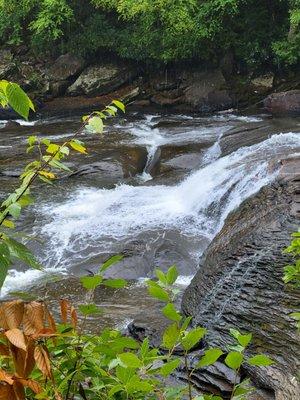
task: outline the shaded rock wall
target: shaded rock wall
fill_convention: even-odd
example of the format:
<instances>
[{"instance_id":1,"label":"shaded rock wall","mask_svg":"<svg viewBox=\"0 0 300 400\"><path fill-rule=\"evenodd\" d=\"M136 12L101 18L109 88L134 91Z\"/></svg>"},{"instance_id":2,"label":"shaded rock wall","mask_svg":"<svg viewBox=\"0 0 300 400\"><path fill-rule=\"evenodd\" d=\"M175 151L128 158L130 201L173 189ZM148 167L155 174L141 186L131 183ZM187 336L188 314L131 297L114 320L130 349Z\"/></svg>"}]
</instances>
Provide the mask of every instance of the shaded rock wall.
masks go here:
<instances>
[{"instance_id":1,"label":"shaded rock wall","mask_svg":"<svg viewBox=\"0 0 300 400\"><path fill-rule=\"evenodd\" d=\"M226 348L231 339L228 333L230 328L235 327L243 331L253 332L254 340L251 352L263 352L271 356L277 363L274 367L260 368L247 367L246 372L251 376L256 385L272 390L276 399L293 400L300 398L300 386L297 376L300 366L300 350L299 337L294 323L289 314L299 308L300 300L300 291L284 285L282 281L283 267L290 261L290 257L281 252L290 242L290 234L299 227L300 162L298 158L284 161L278 182L264 188L255 196L246 201L228 217L222 230L213 241L203 256L200 268L184 295L182 305L184 313L194 317L194 324L206 326L209 330L208 343Z\"/></svg>"}]
</instances>

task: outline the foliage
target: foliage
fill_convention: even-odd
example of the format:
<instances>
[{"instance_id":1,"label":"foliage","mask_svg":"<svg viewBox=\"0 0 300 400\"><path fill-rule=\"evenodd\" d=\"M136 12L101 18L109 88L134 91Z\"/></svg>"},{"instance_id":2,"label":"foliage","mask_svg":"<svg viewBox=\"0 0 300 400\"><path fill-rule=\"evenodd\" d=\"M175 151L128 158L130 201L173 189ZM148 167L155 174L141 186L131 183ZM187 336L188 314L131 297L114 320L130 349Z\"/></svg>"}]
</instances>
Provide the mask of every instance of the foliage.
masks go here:
<instances>
[{"instance_id":1,"label":"foliage","mask_svg":"<svg viewBox=\"0 0 300 400\"><path fill-rule=\"evenodd\" d=\"M288 64L296 64L299 60L300 35L299 30L299 0L262 0L258 2L254 0L204 0L200 2L193 0L141 0L137 1L127 0L13 0L0 0L0 32L4 44L30 43L32 48L51 52L54 48L63 51L71 48L75 53L79 51L88 56L93 56L99 51L108 50L118 54L122 57L145 61L156 60L162 62L197 59L218 62L222 56L229 51L235 53L239 61L251 66L255 64L264 65L280 62Z\"/></svg>"},{"instance_id":2,"label":"foliage","mask_svg":"<svg viewBox=\"0 0 300 400\"><path fill-rule=\"evenodd\" d=\"M115 330L106 329L96 335L86 333L84 329L87 318L102 311L96 305L93 300L95 289L100 286L119 288L127 284L123 279L106 279L103 274L115 263L121 260L122 256L115 256L101 265L97 274L80 278L82 286L87 290L86 302L78 306L80 317L72 305L66 300L60 301L60 311L61 323L57 324L45 303L36 301L24 303L21 299L0 304L0 399L23 400L43 399L70 400L79 395L85 400L101 399L124 400L136 399L179 400L185 394L192 400L192 375L194 370L189 363L188 353L198 348L206 333L206 329L202 327L191 327L191 318L183 316L177 309L175 301L179 291L175 285L178 275L176 267L172 265L166 273L156 269L157 280L147 280L148 292L163 303L162 313L170 322L163 335L161 347L155 348L151 347L148 338L139 343ZM30 191L32 183L37 179L50 183L56 179L58 171L70 171L63 161L69 154L71 150L81 153L86 153L86 148L78 138L83 129L95 133L103 133L103 120L116 114L118 110L125 111L124 105L118 101L114 101L101 112L96 111L83 118L83 126L67 141L61 145L33 136L28 138L28 152L36 151L40 158L27 165L21 177L21 185L2 203L0 211L0 252L1 286L4 281L9 267L16 258L35 268L41 267L27 247L10 236L7 231L14 228L14 220L18 218L23 207L30 205L33 201ZM201 354L195 368L206 368L222 358L228 367L234 370L237 377L243 363L258 366L268 366L274 362L262 353L251 357L245 356L245 350L251 341L253 335L231 329L231 334L236 343L228 349L210 348ZM10 105L24 117L28 117L29 110L34 108L30 100L18 85L7 82L0 82L1 105L5 106ZM185 369L188 385L175 387L167 387L165 379L181 366ZM248 380L233 385L231 399L242 400L251 390ZM209 394L194 398L209 400L222 400L221 397ZM174 355L178 349L184 356Z\"/></svg>"},{"instance_id":3,"label":"foliage","mask_svg":"<svg viewBox=\"0 0 300 400\"><path fill-rule=\"evenodd\" d=\"M62 144L57 144L47 139L41 139L35 136L28 137L27 141L28 143L27 152L33 152L38 155L38 158L26 165L23 172L20 176L21 185L4 200L0 206L0 290L4 282L9 268L13 263L15 259L32 267L38 269L42 269L42 267L28 248L18 241L9 232L15 228L15 222L19 217L23 208L32 204L34 200L31 194L30 189L34 181L38 179L49 184L51 184L57 177L59 172L70 172L70 170L63 161L72 151L85 154L86 150L83 142L79 140L80 134L85 130L91 133L102 134L104 126L103 122L107 117L115 116L118 110L125 111L125 106L119 101L115 100L102 111L97 111L93 112L89 115L83 117L84 122L80 129L68 140ZM30 110L34 110L34 105L22 89L17 84L5 81L0 81L0 102L1 106L5 107L9 105L24 118L28 118Z\"/></svg>"},{"instance_id":4,"label":"foliage","mask_svg":"<svg viewBox=\"0 0 300 400\"><path fill-rule=\"evenodd\" d=\"M159 288L166 304L161 310L171 323L164 332L161 348L152 348L147 337L140 343L129 337L123 335L117 330L105 329L98 335L84 333L85 320L91 315L100 311L93 302L94 290L100 286L110 286L114 280L105 279L102 272L120 260L120 256L115 256L100 267L98 274L81 278L82 286L88 290L86 303L79 306L80 316L67 300L60 301L60 316L61 322L57 324L45 303L36 301L25 303L20 300L3 303L0 307L0 326L3 330L0 336L0 381L0 398L6 396L12 400L35 399L45 399L68 400L79 394L84 400L103 399L137 399L180 400L186 393L189 399L222 400L220 396L206 395L193 397L192 392L191 376L196 368L204 368L213 364L223 356L223 350L215 348L207 349L200 358L195 368L189 367L188 352L197 347L206 333L205 329L200 327L190 328L191 319L183 316L176 309L174 302L178 290L174 287L177 277L176 266L171 266L166 275L157 269L158 281L148 280L149 294L152 288ZM262 354L246 358L244 352L252 338L252 334L243 334L233 329L231 333L237 344L229 349L224 362L237 373L244 362L258 366L268 366L274 362ZM165 380L182 364L185 368L188 385L173 387L168 387ZM231 399L242 400L252 390L247 380L233 386ZM183 352L183 357L174 354L177 349Z\"/></svg>"}]
</instances>

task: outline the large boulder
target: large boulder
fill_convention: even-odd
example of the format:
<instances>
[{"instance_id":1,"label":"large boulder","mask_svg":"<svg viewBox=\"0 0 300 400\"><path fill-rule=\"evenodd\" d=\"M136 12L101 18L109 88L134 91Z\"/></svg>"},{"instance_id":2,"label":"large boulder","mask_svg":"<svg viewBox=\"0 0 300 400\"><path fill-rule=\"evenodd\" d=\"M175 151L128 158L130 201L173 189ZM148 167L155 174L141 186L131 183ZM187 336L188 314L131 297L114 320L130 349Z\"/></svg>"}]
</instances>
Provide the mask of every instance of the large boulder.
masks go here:
<instances>
[{"instance_id":1,"label":"large boulder","mask_svg":"<svg viewBox=\"0 0 300 400\"><path fill-rule=\"evenodd\" d=\"M221 71L218 69L211 71L194 71L190 73L184 73L183 75L182 84L187 87L184 92L185 102L190 105L196 110L202 112L211 112L226 109L232 107L233 101L228 91L225 79Z\"/></svg>"},{"instance_id":2,"label":"large boulder","mask_svg":"<svg viewBox=\"0 0 300 400\"><path fill-rule=\"evenodd\" d=\"M133 78L136 74L133 68L124 64L104 63L98 63L100 64L93 65L85 69L75 82L69 87L67 93L70 95L78 95L83 94L92 96L93 95L101 95L106 94L116 89Z\"/></svg>"},{"instance_id":3,"label":"large boulder","mask_svg":"<svg viewBox=\"0 0 300 400\"><path fill-rule=\"evenodd\" d=\"M300 366L300 353L299 336L293 320L290 316L291 311L299 310L300 298L300 291L285 285L282 280L283 267L291 261L289 256L282 253L290 240L290 234L298 228L299 218L300 158L288 160L284 163L280 179L276 183L264 188L255 196L245 201L235 212L231 213L225 222L224 227L213 241L203 256L199 270L183 296L182 307L185 314L193 316L194 325L205 325L209 332L207 340L209 345L220 346L225 350L231 341L229 329L234 327L242 331L252 332L254 338L250 353L264 353L272 357L276 362L275 366L264 368L245 367L243 372L250 376L256 385L268 390L269 395L268 399L285 400L292 400L300 398L300 384L297 376Z\"/></svg>"},{"instance_id":4,"label":"large boulder","mask_svg":"<svg viewBox=\"0 0 300 400\"><path fill-rule=\"evenodd\" d=\"M168 76L154 77L152 84L153 94L150 100L155 104L163 107L174 106L178 106L182 110L196 111L204 113L227 109L233 106L233 101L228 90L225 79L220 69L205 71L194 68L192 69L170 71Z\"/></svg>"},{"instance_id":5,"label":"large boulder","mask_svg":"<svg viewBox=\"0 0 300 400\"><path fill-rule=\"evenodd\" d=\"M67 80L77 75L79 75L85 66L85 61L82 57L76 56L69 53L59 56L48 70L48 75L51 81L62 81Z\"/></svg>"},{"instance_id":6,"label":"large boulder","mask_svg":"<svg viewBox=\"0 0 300 400\"><path fill-rule=\"evenodd\" d=\"M264 101L264 106L267 111L277 115L285 115L283 114L291 115L300 115L300 90L292 90L284 92L274 93L268 96Z\"/></svg>"}]
</instances>

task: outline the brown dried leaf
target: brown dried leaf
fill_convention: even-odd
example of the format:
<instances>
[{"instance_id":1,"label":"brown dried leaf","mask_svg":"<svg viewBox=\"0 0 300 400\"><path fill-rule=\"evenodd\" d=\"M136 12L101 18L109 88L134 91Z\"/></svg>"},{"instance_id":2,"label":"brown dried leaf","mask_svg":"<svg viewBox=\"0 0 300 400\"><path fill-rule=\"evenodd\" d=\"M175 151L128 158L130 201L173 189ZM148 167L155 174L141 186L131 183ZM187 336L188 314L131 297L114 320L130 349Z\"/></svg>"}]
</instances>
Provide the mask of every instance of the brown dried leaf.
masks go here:
<instances>
[{"instance_id":1,"label":"brown dried leaf","mask_svg":"<svg viewBox=\"0 0 300 400\"><path fill-rule=\"evenodd\" d=\"M66 300L62 299L63 300L60 300L61 318L62 322L65 324L67 323L68 315L68 311L70 307L69 302Z\"/></svg>"},{"instance_id":2,"label":"brown dried leaf","mask_svg":"<svg viewBox=\"0 0 300 400\"><path fill-rule=\"evenodd\" d=\"M34 357L37 366L44 376L50 379L52 379L52 374L49 356L47 349L39 345L35 347L34 353Z\"/></svg>"},{"instance_id":3,"label":"brown dried leaf","mask_svg":"<svg viewBox=\"0 0 300 400\"><path fill-rule=\"evenodd\" d=\"M14 381L12 378L12 375L8 373L2 369L0 369L0 381L2 381L8 383L9 385L13 385Z\"/></svg>"},{"instance_id":4,"label":"brown dried leaf","mask_svg":"<svg viewBox=\"0 0 300 400\"><path fill-rule=\"evenodd\" d=\"M72 324L75 330L77 328L78 320L77 312L76 311L74 307L72 306L71 305L71 310L70 312Z\"/></svg>"},{"instance_id":5,"label":"brown dried leaf","mask_svg":"<svg viewBox=\"0 0 300 400\"><path fill-rule=\"evenodd\" d=\"M59 394L57 390L55 390L55 400L63 400L62 396Z\"/></svg>"},{"instance_id":6,"label":"brown dried leaf","mask_svg":"<svg viewBox=\"0 0 300 400\"><path fill-rule=\"evenodd\" d=\"M46 316L48 323L49 327L55 332L57 331L57 329L55 321L52 315L47 308L46 306L45 310Z\"/></svg>"},{"instance_id":7,"label":"brown dried leaf","mask_svg":"<svg viewBox=\"0 0 300 400\"><path fill-rule=\"evenodd\" d=\"M24 320L23 318L24 333L27 335L31 335L35 334L41 330L45 327L44 318L45 320L45 315L44 304L40 302L34 301L31 302L25 305Z\"/></svg>"},{"instance_id":8,"label":"brown dried leaf","mask_svg":"<svg viewBox=\"0 0 300 400\"><path fill-rule=\"evenodd\" d=\"M13 301L5 302L1 305L0 312L0 323L2 328L7 329L12 329L19 328L21 324L23 318L24 308L24 302L21 300L15 300Z\"/></svg>"},{"instance_id":9,"label":"brown dried leaf","mask_svg":"<svg viewBox=\"0 0 300 400\"><path fill-rule=\"evenodd\" d=\"M0 384L0 400L18 400L15 394L13 387L7 384Z\"/></svg>"},{"instance_id":10,"label":"brown dried leaf","mask_svg":"<svg viewBox=\"0 0 300 400\"><path fill-rule=\"evenodd\" d=\"M0 355L5 356L9 356L10 352L9 354L9 350L8 346L4 345L5 344L0 343Z\"/></svg>"},{"instance_id":11,"label":"brown dried leaf","mask_svg":"<svg viewBox=\"0 0 300 400\"><path fill-rule=\"evenodd\" d=\"M26 378L29 376L33 369L35 365L34 352L35 347L35 343L34 340L30 339L27 344L27 352L25 356L24 362L24 366L23 373L20 375Z\"/></svg>"},{"instance_id":12,"label":"brown dried leaf","mask_svg":"<svg viewBox=\"0 0 300 400\"><path fill-rule=\"evenodd\" d=\"M5 332L5 335L8 339L14 346L23 350L26 352L27 350L26 341L25 337L23 333L20 329L15 328Z\"/></svg>"},{"instance_id":13,"label":"brown dried leaf","mask_svg":"<svg viewBox=\"0 0 300 400\"><path fill-rule=\"evenodd\" d=\"M15 380L13 385L13 389L17 400L26 400L25 397L25 391L23 385L17 380Z\"/></svg>"},{"instance_id":14,"label":"brown dried leaf","mask_svg":"<svg viewBox=\"0 0 300 400\"><path fill-rule=\"evenodd\" d=\"M16 378L24 387L26 387L30 388L33 392L37 394L42 392L42 388L38 382L34 380L30 379Z\"/></svg>"}]
</instances>

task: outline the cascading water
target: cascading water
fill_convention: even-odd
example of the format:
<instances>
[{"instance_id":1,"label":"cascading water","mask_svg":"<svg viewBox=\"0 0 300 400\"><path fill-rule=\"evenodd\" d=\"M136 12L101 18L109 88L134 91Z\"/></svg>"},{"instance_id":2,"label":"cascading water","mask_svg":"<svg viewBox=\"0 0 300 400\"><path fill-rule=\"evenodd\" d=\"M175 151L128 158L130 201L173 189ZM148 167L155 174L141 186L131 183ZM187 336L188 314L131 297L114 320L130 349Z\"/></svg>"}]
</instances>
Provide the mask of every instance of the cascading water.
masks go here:
<instances>
[{"instance_id":1,"label":"cascading water","mask_svg":"<svg viewBox=\"0 0 300 400\"><path fill-rule=\"evenodd\" d=\"M193 266L188 270L182 270L181 274L189 275L196 270L198 261L204 248L201 244L204 239L208 244L221 228L227 215L243 201L275 178L277 169L269 166L275 160L300 147L300 136L292 133L273 136L261 143L241 149L222 158L218 141L224 132L230 128L230 124L202 128L199 135L199 129L176 133L172 135L160 129L153 127L153 116L143 126L128 129L137 145L148 147L148 165L158 148L166 144L192 143L203 140L207 137L214 138L214 144L206 150L201 167L175 186L159 185L147 185L133 186L125 184L119 185L113 189L79 188L64 202L57 203L53 200L43 205L34 228L35 234L40 236L44 242L40 257L48 272L69 272L77 265L82 273L86 269L97 265L110 254L126 251L134 245L134 252L138 253L156 245L162 247L175 240L177 249L184 243L186 246L182 252ZM20 281L26 284L39 277L39 272L29 270L24 272L13 271L8 278L3 293L20 287ZM136 279L145 276L145 271L136 266ZM153 258L149 259L149 264L153 264Z\"/></svg>"}]
</instances>

